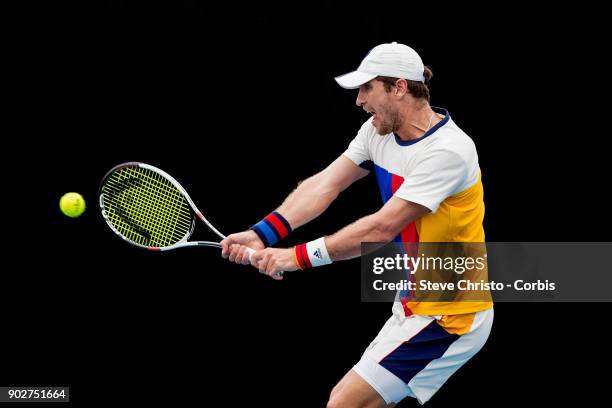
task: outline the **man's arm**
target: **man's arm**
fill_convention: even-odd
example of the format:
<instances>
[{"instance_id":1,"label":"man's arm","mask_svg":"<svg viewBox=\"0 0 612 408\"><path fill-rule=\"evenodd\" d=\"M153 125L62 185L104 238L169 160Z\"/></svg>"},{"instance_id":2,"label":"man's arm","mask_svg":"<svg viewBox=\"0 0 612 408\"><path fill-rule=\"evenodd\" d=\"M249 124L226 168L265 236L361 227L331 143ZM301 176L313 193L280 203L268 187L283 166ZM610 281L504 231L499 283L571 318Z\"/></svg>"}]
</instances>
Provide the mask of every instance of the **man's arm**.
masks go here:
<instances>
[{"instance_id":1,"label":"man's arm","mask_svg":"<svg viewBox=\"0 0 612 408\"><path fill-rule=\"evenodd\" d=\"M341 155L325 169L319 173L314 175L300 183L296 189L289 195L277 210L280 213L288 220L293 229L294 229L307 223L321 215L337 197L340 193L353 183L366 175L370 172L356 165L349 159Z\"/></svg>"},{"instance_id":2,"label":"man's arm","mask_svg":"<svg viewBox=\"0 0 612 408\"><path fill-rule=\"evenodd\" d=\"M400 233L403 228L413 221L428 213L429 209L421 205L395 197L392 197L380 210L375 213L362 218L338 231L334 234L325 238L325 242L329 255L333 261L355 258L361 255L361 242L389 242Z\"/></svg>"},{"instance_id":3,"label":"man's arm","mask_svg":"<svg viewBox=\"0 0 612 408\"><path fill-rule=\"evenodd\" d=\"M367 175L369 171L358 166L345 156L340 156L325 169L300 183L296 189L289 195L277 210L289 223L293 229L303 225L322 214L337 197L340 193L353 183ZM255 249L263 249L264 245L258 235L253 230L249 230L230 235L221 242L222 248L222 256L233 262L248 264L249 261L245 246Z\"/></svg>"},{"instance_id":4,"label":"man's arm","mask_svg":"<svg viewBox=\"0 0 612 408\"><path fill-rule=\"evenodd\" d=\"M380 210L375 213L362 218L338 231L334 234L325 238L325 245L331 260L335 261L353 258L361 255L361 242L389 242L409 223L427 214L430 210L422 205L401 199L393 196ZM283 249L269 248L255 253L251 260L252 265L258 268L261 272L273 277L278 271L291 271L299 268L296 262L296 257L294 249Z\"/></svg>"}]
</instances>

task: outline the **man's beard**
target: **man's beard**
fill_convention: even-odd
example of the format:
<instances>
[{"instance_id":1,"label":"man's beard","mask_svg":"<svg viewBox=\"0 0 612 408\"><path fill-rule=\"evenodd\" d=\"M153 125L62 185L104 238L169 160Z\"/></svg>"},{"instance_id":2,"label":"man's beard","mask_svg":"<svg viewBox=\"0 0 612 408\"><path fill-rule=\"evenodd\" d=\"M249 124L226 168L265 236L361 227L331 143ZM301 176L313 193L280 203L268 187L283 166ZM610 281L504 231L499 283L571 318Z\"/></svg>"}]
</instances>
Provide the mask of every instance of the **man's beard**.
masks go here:
<instances>
[{"instance_id":1,"label":"man's beard","mask_svg":"<svg viewBox=\"0 0 612 408\"><path fill-rule=\"evenodd\" d=\"M402 120L398 111L393 109L388 105L378 110L379 125L377 129L377 133L382 136L389 134L398 130L401 126Z\"/></svg>"}]
</instances>

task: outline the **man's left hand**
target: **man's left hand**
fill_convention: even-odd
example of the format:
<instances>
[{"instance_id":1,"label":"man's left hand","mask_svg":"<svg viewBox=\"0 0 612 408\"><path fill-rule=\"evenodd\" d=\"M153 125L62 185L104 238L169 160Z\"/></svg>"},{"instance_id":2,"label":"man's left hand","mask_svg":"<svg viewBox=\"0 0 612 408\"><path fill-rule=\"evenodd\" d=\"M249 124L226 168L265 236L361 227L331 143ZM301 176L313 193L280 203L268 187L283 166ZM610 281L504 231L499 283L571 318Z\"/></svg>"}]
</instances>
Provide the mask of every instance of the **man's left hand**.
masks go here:
<instances>
[{"instance_id":1,"label":"man's left hand","mask_svg":"<svg viewBox=\"0 0 612 408\"><path fill-rule=\"evenodd\" d=\"M299 269L299 268L295 260L294 248L287 249L271 248L267 248L254 253L251 258L251 264L261 272L277 280L282 280L282 274L279 272L288 271L293 271Z\"/></svg>"}]
</instances>

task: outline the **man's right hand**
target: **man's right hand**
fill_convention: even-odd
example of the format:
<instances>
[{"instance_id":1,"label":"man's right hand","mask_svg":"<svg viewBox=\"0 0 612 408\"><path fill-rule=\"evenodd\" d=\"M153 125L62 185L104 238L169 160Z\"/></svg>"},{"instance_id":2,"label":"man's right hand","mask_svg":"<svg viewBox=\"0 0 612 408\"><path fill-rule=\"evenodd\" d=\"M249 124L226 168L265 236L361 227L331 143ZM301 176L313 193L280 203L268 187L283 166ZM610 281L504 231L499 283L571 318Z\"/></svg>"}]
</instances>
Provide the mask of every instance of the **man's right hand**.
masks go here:
<instances>
[{"instance_id":1,"label":"man's right hand","mask_svg":"<svg viewBox=\"0 0 612 408\"><path fill-rule=\"evenodd\" d=\"M247 230L242 232L231 234L221 241L222 249L221 257L228 258L230 262L237 262L235 263L246 265L250 263L248 252L246 250L247 247L257 251L265 248L265 246L257 234L252 230Z\"/></svg>"}]
</instances>

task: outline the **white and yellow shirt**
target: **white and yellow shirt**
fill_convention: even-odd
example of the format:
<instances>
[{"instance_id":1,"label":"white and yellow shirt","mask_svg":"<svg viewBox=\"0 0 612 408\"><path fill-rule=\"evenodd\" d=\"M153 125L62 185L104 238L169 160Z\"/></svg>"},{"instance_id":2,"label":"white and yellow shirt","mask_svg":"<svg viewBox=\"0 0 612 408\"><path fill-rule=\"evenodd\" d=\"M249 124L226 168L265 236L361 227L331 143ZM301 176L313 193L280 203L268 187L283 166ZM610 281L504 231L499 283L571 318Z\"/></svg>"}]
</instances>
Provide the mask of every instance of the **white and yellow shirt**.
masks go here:
<instances>
[{"instance_id":1,"label":"white and yellow shirt","mask_svg":"<svg viewBox=\"0 0 612 408\"><path fill-rule=\"evenodd\" d=\"M344 154L348 158L356 164L375 172L383 201L386 202L393 196L428 207L432 211L406 226L396 238L395 242L485 242L483 223L485 209L481 176L476 148L472 139L455 124L445 109L433 108L444 115L443 119L418 139L404 141L393 133L382 136L378 134L370 119L364 123ZM435 315L452 315L478 312L492 307L492 302L414 302L402 298L401 306L406 314Z\"/></svg>"}]
</instances>

